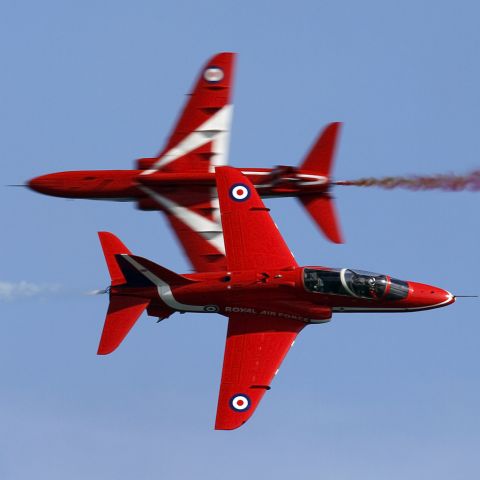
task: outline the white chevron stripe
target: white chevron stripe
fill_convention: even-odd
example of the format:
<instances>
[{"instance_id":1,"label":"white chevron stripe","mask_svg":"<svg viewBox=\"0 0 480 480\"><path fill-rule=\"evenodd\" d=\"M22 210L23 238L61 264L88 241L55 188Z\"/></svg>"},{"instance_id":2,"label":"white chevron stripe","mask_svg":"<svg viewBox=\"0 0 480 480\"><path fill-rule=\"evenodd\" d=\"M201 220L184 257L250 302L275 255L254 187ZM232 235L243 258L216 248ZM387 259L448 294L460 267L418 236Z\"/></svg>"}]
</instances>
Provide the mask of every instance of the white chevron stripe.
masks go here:
<instances>
[{"instance_id":1,"label":"white chevron stripe","mask_svg":"<svg viewBox=\"0 0 480 480\"><path fill-rule=\"evenodd\" d=\"M221 109L215 114L157 160L152 169L142 172L142 175L151 174L192 151L212 141L212 155L211 159L210 170L213 174L215 166L219 166L227 164L230 129L233 112L233 104L228 104Z\"/></svg>"},{"instance_id":2,"label":"white chevron stripe","mask_svg":"<svg viewBox=\"0 0 480 480\"><path fill-rule=\"evenodd\" d=\"M147 187L143 186L138 186L165 209L192 230L198 233L220 253L225 255L225 248L222 227L219 218L219 213L215 212L215 221L210 220L185 207L178 204ZM211 200L213 208L218 205L218 197Z\"/></svg>"},{"instance_id":3,"label":"white chevron stripe","mask_svg":"<svg viewBox=\"0 0 480 480\"><path fill-rule=\"evenodd\" d=\"M122 256L138 271L156 285L159 296L165 304L174 310L181 311L205 312L205 306L188 305L177 301L174 296L169 285L135 260L131 258L128 254L122 254Z\"/></svg>"}]
</instances>

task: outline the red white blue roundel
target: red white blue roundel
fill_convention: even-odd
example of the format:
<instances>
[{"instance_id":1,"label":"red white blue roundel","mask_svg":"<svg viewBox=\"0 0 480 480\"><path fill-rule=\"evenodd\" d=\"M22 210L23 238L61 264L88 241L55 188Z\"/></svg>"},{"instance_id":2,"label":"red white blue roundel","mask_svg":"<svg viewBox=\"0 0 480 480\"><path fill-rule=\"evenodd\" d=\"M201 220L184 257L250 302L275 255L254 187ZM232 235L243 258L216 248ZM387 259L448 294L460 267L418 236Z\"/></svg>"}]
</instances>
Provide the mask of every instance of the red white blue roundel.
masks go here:
<instances>
[{"instance_id":1,"label":"red white blue roundel","mask_svg":"<svg viewBox=\"0 0 480 480\"><path fill-rule=\"evenodd\" d=\"M250 191L249 187L244 184L236 184L231 187L230 191L230 195L233 200L238 201L243 201L247 200L250 196Z\"/></svg>"},{"instance_id":2,"label":"red white blue roundel","mask_svg":"<svg viewBox=\"0 0 480 480\"><path fill-rule=\"evenodd\" d=\"M211 66L204 71L204 79L209 82L215 83L221 81L224 77L224 73L222 69L218 67Z\"/></svg>"},{"instance_id":3,"label":"red white blue roundel","mask_svg":"<svg viewBox=\"0 0 480 480\"><path fill-rule=\"evenodd\" d=\"M215 313L219 311L219 307L216 305L207 305L203 307L204 312Z\"/></svg>"},{"instance_id":4,"label":"red white blue roundel","mask_svg":"<svg viewBox=\"0 0 480 480\"><path fill-rule=\"evenodd\" d=\"M235 394L230 400L230 405L233 410L238 412L245 411L249 409L251 404L250 400L248 396L243 394Z\"/></svg>"}]
</instances>

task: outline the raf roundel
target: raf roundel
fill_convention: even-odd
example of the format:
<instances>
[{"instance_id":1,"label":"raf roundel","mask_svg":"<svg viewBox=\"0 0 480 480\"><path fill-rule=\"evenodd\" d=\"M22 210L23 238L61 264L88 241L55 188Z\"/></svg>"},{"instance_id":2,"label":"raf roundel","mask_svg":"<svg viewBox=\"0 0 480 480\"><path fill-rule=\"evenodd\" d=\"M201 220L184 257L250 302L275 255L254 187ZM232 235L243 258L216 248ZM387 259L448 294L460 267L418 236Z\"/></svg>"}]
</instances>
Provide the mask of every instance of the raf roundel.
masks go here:
<instances>
[{"instance_id":1,"label":"raf roundel","mask_svg":"<svg viewBox=\"0 0 480 480\"><path fill-rule=\"evenodd\" d=\"M233 200L238 201L243 201L247 200L250 196L250 191L249 187L243 184L236 184L231 187L230 191L230 195Z\"/></svg>"},{"instance_id":2,"label":"raf roundel","mask_svg":"<svg viewBox=\"0 0 480 480\"><path fill-rule=\"evenodd\" d=\"M211 83L215 83L221 81L224 77L224 73L222 69L218 67L212 67L214 66L207 68L204 72L204 79L209 82Z\"/></svg>"},{"instance_id":3,"label":"raf roundel","mask_svg":"<svg viewBox=\"0 0 480 480\"><path fill-rule=\"evenodd\" d=\"M230 407L235 411L240 412L248 410L250 408L251 404L250 400L248 396L243 394L235 394L230 400Z\"/></svg>"},{"instance_id":4,"label":"raf roundel","mask_svg":"<svg viewBox=\"0 0 480 480\"><path fill-rule=\"evenodd\" d=\"M216 305L206 305L203 309L205 312L214 313L218 312L219 311L219 307Z\"/></svg>"}]
</instances>

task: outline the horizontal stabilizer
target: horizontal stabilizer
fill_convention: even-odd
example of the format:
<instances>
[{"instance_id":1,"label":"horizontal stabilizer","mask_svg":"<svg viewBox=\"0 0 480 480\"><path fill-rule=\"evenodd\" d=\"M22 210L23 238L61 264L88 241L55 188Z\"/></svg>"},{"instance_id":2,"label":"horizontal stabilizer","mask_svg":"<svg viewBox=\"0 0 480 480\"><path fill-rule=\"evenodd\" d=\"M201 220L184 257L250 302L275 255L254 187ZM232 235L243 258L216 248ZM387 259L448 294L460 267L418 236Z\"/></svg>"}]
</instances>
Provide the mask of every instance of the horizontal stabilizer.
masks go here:
<instances>
[{"instance_id":1,"label":"horizontal stabilizer","mask_svg":"<svg viewBox=\"0 0 480 480\"><path fill-rule=\"evenodd\" d=\"M303 163L299 168L303 170L314 172L329 177L332 169L338 135L342 124L339 122L335 122L329 124L321 133L313 146L307 155Z\"/></svg>"},{"instance_id":2,"label":"horizontal stabilizer","mask_svg":"<svg viewBox=\"0 0 480 480\"><path fill-rule=\"evenodd\" d=\"M128 296L114 295L110 295L110 302L98 350L98 355L105 355L111 353L119 346L149 303L147 299Z\"/></svg>"},{"instance_id":3,"label":"horizontal stabilizer","mask_svg":"<svg viewBox=\"0 0 480 480\"><path fill-rule=\"evenodd\" d=\"M100 240L112 281L110 292L110 302L98 350L98 355L105 355L114 351L122 342L144 310L148 307L148 313L161 319L167 318L174 310L163 306L154 303L150 304L150 297L145 297L145 288L154 291L154 287L164 287L168 285L184 285L192 282L192 280L177 274L142 257L134 256L116 236L108 232L99 232Z\"/></svg>"},{"instance_id":4,"label":"horizontal stabilizer","mask_svg":"<svg viewBox=\"0 0 480 480\"><path fill-rule=\"evenodd\" d=\"M110 274L112 286L118 285L126 283L126 280L119 265L115 258L115 255L120 254L131 254L129 250L116 236L109 232L98 232L98 234L107 265Z\"/></svg>"},{"instance_id":5,"label":"horizontal stabilizer","mask_svg":"<svg viewBox=\"0 0 480 480\"><path fill-rule=\"evenodd\" d=\"M337 217L333 198L326 194L318 196L311 195L299 197L299 200L328 239L335 243L343 243L343 239Z\"/></svg>"}]
</instances>

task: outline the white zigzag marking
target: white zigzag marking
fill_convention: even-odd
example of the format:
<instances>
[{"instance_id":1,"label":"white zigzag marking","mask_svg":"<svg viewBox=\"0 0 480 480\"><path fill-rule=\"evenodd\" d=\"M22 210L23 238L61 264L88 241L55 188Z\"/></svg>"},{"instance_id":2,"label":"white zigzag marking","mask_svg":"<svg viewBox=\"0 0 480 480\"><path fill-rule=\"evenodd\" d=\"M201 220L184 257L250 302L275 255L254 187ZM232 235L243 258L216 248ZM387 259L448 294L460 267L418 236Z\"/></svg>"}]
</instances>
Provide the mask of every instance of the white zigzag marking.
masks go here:
<instances>
[{"instance_id":1,"label":"white zigzag marking","mask_svg":"<svg viewBox=\"0 0 480 480\"><path fill-rule=\"evenodd\" d=\"M223 236L223 230L219 221L212 221L188 209L157 193L153 190L144 186L138 186L159 204L192 230L198 233L218 251L225 256L225 248ZM215 206L215 199L212 199L212 206ZM218 205L218 197L216 201Z\"/></svg>"},{"instance_id":2,"label":"white zigzag marking","mask_svg":"<svg viewBox=\"0 0 480 480\"><path fill-rule=\"evenodd\" d=\"M211 141L213 142L210 170L213 174L215 167L227 164L230 128L233 111L233 104L228 104L211 117L180 142L168 151L154 164L152 169L142 172L142 175L150 174L162 168L181 157Z\"/></svg>"},{"instance_id":3,"label":"white zigzag marking","mask_svg":"<svg viewBox=\"0 0 480 480\"><path fill-rule=\"evenodd\" d=\"M178 302L173 295L170 286L164 281L158 277L152 272L148 270L135 260L125 253L121 255L136 269L156 285L159 296L164 302L167 305L174 310L183 311L204 312L204 306L189 305Z\"/></svg>"}]
</instances>

